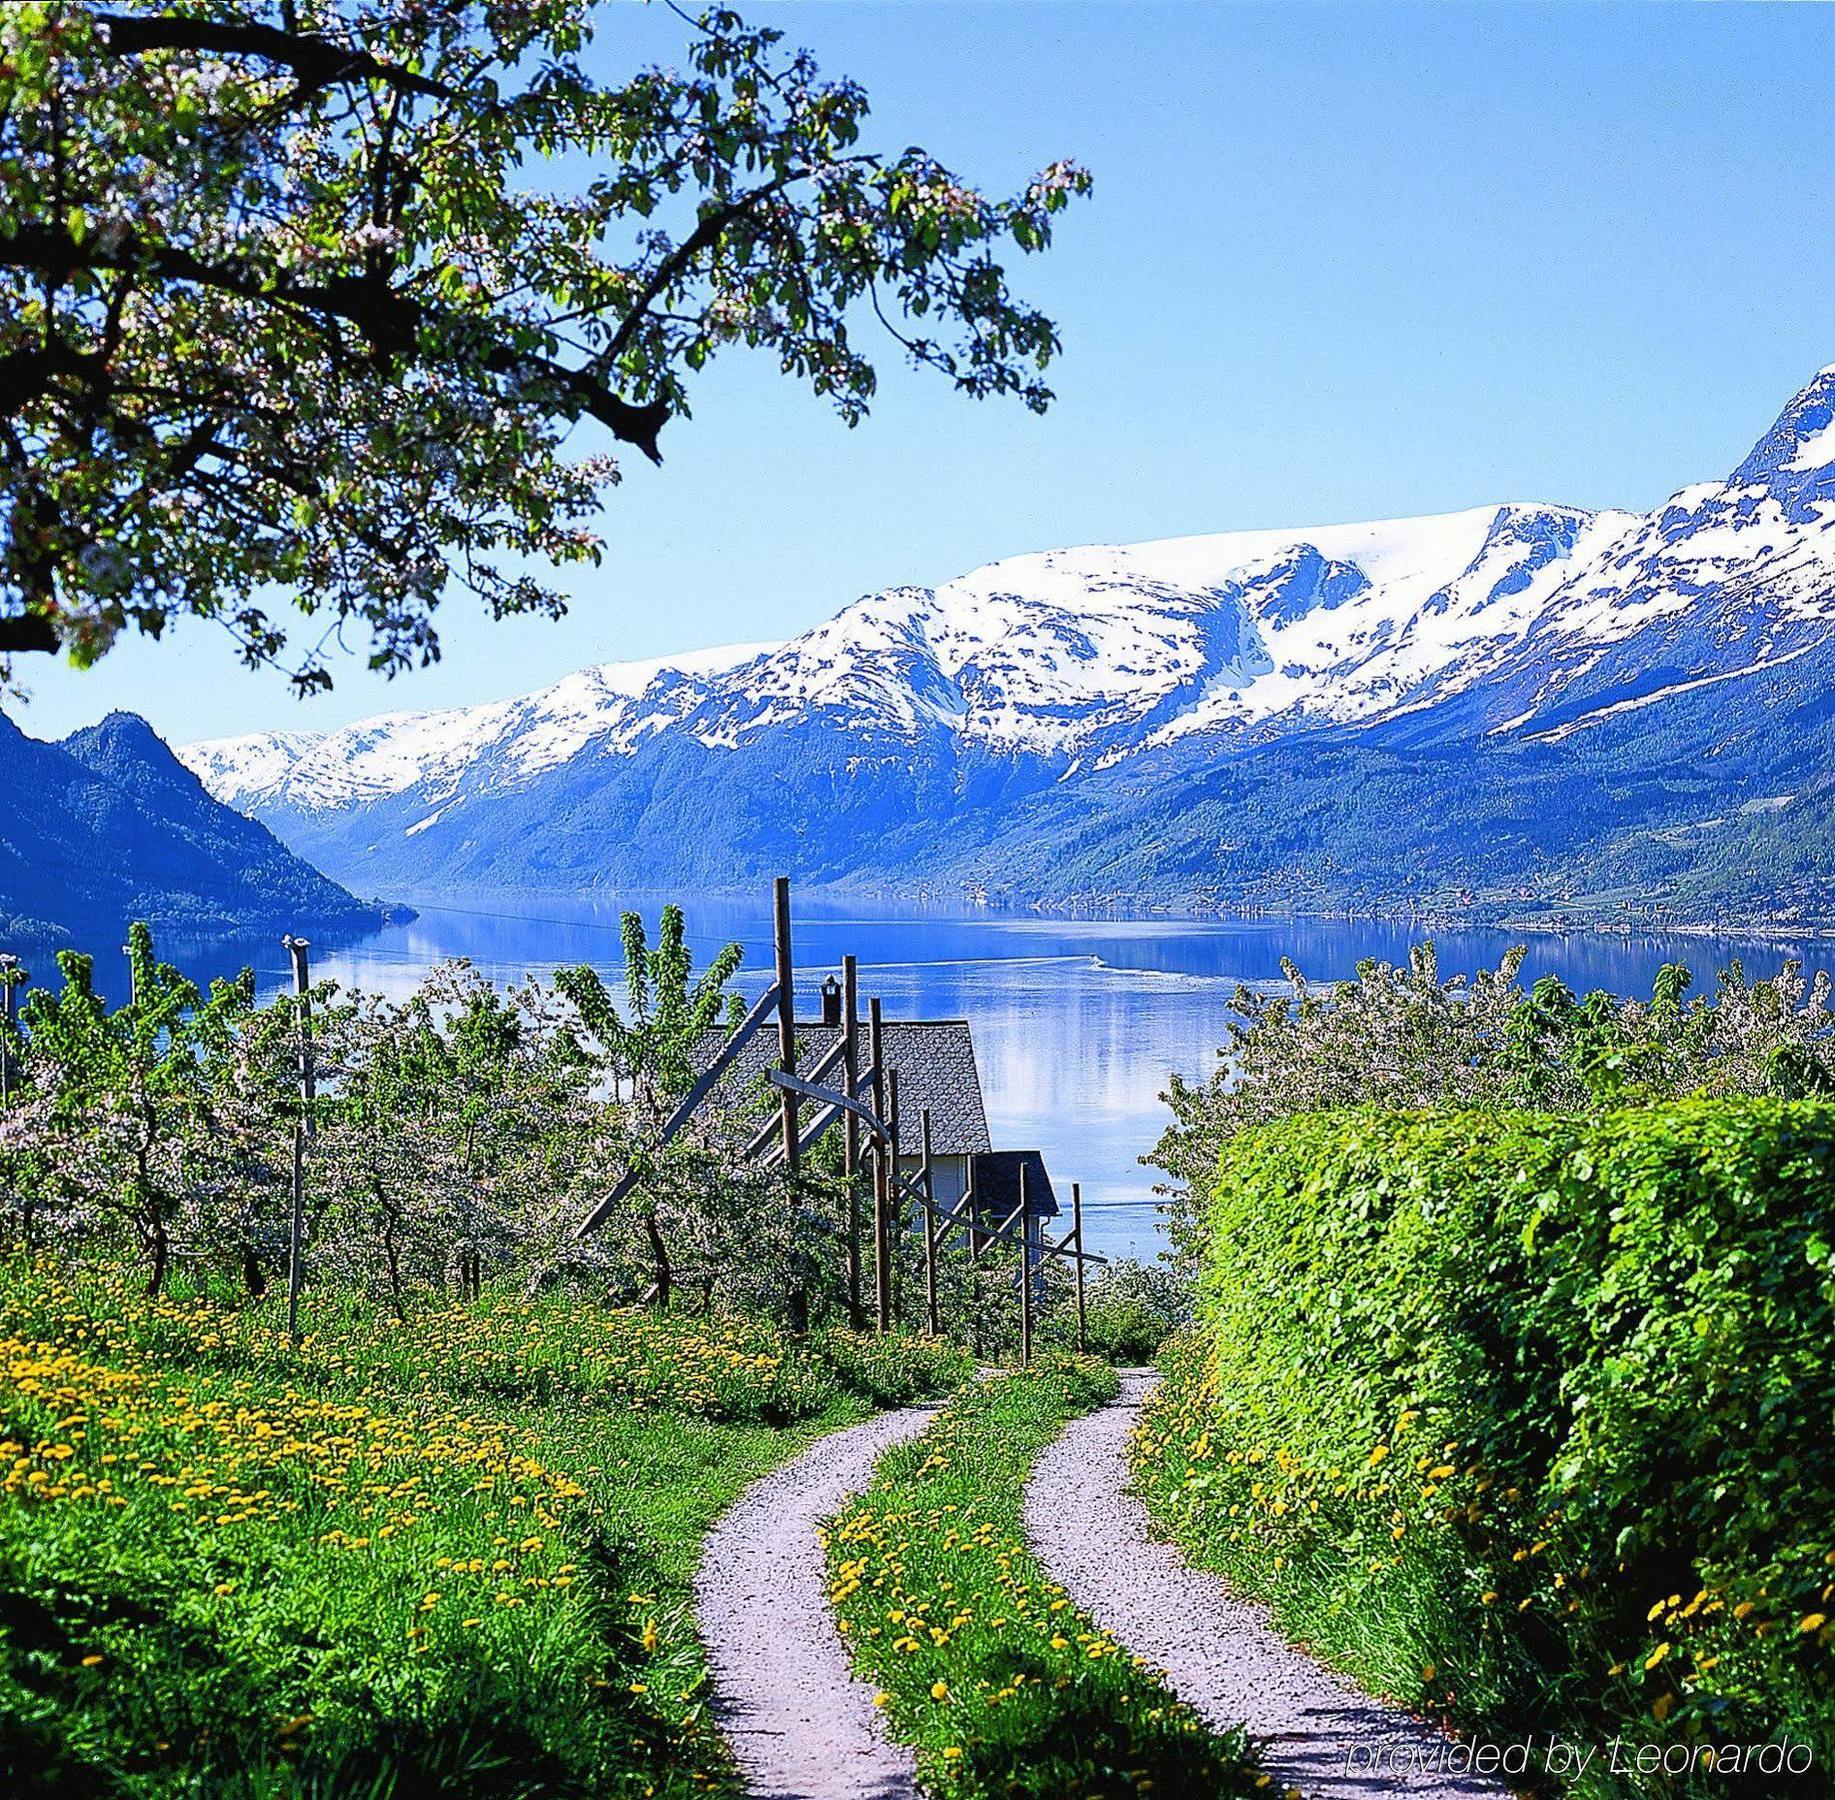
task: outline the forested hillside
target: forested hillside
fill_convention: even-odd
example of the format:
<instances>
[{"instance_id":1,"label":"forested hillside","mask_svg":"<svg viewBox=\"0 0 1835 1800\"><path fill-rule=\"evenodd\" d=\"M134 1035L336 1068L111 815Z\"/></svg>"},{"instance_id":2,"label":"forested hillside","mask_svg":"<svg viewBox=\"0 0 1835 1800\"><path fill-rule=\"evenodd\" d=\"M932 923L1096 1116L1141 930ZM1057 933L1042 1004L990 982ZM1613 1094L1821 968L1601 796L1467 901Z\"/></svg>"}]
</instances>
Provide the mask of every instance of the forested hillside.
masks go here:
<instances>
[{"instance_id":1,"label":"forested hillside","mask_svg":"<svg viewBox=\"0 0 1835 1800\"><path fill-rule=\"evenodd\" d=\"M146 723L132 714L116 713L54 745L31 738L0 714L0 789L7 797L0 819L0 925L12 936L41 938L119 932L136 916L182 930L357 929L381 922L385 908L359 900L286 849L266 827L213 800Z\"/></svg>"}]
</instances>

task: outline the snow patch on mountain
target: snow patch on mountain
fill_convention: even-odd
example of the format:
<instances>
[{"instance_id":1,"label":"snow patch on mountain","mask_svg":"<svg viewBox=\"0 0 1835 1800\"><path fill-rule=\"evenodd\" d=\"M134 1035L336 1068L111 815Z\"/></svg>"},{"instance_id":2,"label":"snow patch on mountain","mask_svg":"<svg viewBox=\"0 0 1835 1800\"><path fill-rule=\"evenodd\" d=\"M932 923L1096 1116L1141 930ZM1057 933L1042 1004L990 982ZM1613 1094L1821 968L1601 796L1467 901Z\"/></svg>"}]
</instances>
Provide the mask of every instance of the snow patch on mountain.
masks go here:
<instances>
[{"instance_id":1,"label":"snow patch on mountain","mask_svg":"<svg viewBox=\"0 0 1835 1800\"><path fill-rule=\"evenodd\" d=\"M469 772L488 769L487 786L522 785L596 744L606 752L628 752L645 737L676 723L705 698L709 679L749 665L776 648L774 644L749 644L590 667L534 694L475 706L385 714L325 733L273 733L198 742L177 752L215 797L248 812L281 805L310 813L348 809L416 790L425 790L431 804L449 798Z\"/></svg>"}]
</instances>

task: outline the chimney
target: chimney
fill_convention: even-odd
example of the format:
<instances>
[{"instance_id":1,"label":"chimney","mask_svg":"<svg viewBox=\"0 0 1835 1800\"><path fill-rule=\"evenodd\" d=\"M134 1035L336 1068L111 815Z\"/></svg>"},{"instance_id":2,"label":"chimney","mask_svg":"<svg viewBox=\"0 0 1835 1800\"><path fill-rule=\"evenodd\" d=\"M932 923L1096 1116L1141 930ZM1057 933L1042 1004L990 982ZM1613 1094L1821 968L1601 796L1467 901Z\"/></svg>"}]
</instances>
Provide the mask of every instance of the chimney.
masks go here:
<instances>
[{"instance_id":1,"label":"chimney","mask_svg":"<svg viewBox=\"0 0 1835 1800\"><path fill-rule=\"evenodd\" d=\"M842 1024L842 985L832 973L824 979L821 988L821 1022L825 1027L840 1028Z\"/></svg>"}]
</instances>

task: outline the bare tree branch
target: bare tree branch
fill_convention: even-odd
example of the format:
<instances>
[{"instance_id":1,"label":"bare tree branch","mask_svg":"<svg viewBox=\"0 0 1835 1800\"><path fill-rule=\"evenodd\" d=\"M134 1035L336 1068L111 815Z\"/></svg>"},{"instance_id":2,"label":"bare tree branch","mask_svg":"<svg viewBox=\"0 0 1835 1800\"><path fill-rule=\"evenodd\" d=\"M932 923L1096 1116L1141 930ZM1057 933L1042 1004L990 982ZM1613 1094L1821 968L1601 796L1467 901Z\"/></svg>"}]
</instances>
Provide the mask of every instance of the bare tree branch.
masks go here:
<instances>
[{"instance_id":1,"label":"bare tree branch","mask_svg":"<svg viewBox=\"0 0 1835 1800\"><path fill-rule=\"evenodd\" d=\"M433 97L451 97L455 91L444 84L386 62L365 51L353 50L326 38L254 24L229 24L165 14L144 18L100 14L94 23L105 30L104 50L109 56L128 57L163 49L194 50L260 59L292 69L301 79L293 101L343 81L374 79L405 91Z\"/></svg>"}]
</instances>

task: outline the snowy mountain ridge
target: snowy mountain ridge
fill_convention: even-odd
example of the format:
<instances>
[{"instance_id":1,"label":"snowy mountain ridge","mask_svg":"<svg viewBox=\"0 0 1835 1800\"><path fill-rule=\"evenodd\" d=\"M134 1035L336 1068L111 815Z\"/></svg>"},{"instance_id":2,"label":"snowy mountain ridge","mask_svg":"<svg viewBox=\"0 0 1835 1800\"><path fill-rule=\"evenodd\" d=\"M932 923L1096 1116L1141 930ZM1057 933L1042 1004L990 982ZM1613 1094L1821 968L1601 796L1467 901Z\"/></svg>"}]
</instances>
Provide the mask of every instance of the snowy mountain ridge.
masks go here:
<instances>
[{"instance_id":1,"label":"snowy mountain ridge","mask_svg":"<svg viewBox=\"0 0 1835 1800\"><path fill-rule=\"evenodd\" d=\"M1005 558L933 588L905 585L865 596L793 640L586 669L534 694L474 707L385 715L327 733L279 732L193 744L180 753L217 798L256 814L348 876L360 860L435 880L518 867L497 819L537 817L535 796L563 796L581 820L641 818L669 801L663 780L740 784L749 769L797 792L837 794L902 842L918 826L940 840L1000 830L1029 795L1090 782L1090 805L1118 817L1109 776L1200 781L1277 746L1336 740L1522 749L1560 745L1705 704L1770 683L1811 681L1835 648L1835 366L1800 391L1728 479L1687 486L1649 514L1513 502L1418 518L1050 550ZM546 847L553 880L573 878L567 848ZM821 840L820 859L845 874L846 846ZM874 812L894 769L911 791Z\"/></svg>"},{"instance_id":2,"label":"snowy mountain ridge","mask_svg":"<svg viewBox=\"0 0 1835 1800\"><path fill-rule=\"evenodd\" d=\"M588 668L542 691L480 706L381 715L329 733L279 732L195 743L180 752L218 798L243 807L281 802L312 811L356 805L422 786L430 800L449 799L470 772L486 770L491 787L526 781L578 755L629 755L651 732L679 728L704 745L729 747L819 710L892 735L936 726L994 750L1113 760L1141 744L1295 715L1340 721L1379 716L1433 676L1467 680L1526 629L1580 549L1614 538L1634 515L1506 505L1426 518L1076 548L1004 558L935 589L897 588L865 597L795 640Z\"/></svg>"}]
</instances>

